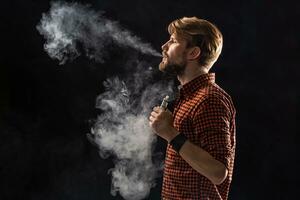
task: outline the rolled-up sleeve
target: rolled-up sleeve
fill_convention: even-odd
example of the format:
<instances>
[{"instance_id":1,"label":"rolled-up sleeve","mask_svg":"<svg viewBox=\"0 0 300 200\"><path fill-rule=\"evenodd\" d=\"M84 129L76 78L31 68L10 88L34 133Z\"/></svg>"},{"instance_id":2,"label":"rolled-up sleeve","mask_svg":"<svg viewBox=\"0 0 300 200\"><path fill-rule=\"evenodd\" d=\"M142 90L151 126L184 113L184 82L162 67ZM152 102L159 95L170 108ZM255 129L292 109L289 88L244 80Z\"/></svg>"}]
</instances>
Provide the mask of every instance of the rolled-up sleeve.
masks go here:
<instances>
[{"instance_id":1,"label":"rolled-up sleeve","mask_svg":"<svg viewBox=\"0 0 300 200\"><path fill-rule=\"evenodd\" d=\"M231 127L234 115L228 103L225 98L215 95L211 95L206 98L199 106L195 113L193 120L193 124L195 133L199 140L202 148L212 155L215 159L223 163L228 170L230 167L230 163L234 156L234 143L232 135Z\"/></svg>"}]
</instances>

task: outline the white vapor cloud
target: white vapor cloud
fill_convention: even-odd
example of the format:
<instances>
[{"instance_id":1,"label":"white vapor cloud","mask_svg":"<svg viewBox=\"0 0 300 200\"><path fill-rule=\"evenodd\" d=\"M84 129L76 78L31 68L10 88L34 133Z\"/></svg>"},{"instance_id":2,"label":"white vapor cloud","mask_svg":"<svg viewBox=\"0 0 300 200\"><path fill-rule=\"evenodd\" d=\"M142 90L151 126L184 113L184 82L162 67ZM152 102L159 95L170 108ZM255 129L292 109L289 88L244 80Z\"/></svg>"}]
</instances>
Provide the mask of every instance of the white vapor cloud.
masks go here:
<instances>
[{"instance_id":1,"label":"white vapor cloud","mask_svg":"<svg viewBox=\"0 0 300 200\"><path fill-rule=\"evenodd\" d=\"M129 31L123 28L115 21L110 20L104 17L102 13L94 11L90 6L84 5L78 3L52 2L51 7L48 13L44 13L41 20L37 26L39 33L45 37L47 41L44 48L51 58L58 59L62 65L68 60L73 60L81 54L79 46L83 49L84 53L90 58L94 59L98 62L104 62L105 51L104 48L113 43L117 45L132 48L142 53L160 57L162 55L152 48L150 44L142 42L140 38L134 35Z\"/></svg>"},{"instance_id":2,"label":"white vapor cloud","mask_svg":"<svg viewBox=\"0 0 300 200\"><path fill-rule=\"evenodd\" d=\"M156 141L156 136L149 127L148 117L153 107L159 104L166 95L172 96L173 92L173 83L160 81L153 84L150 83L153 75L153 70L146 61L134 60L130 60L122 66L129 73L122 75L122 79L116 76L108 79L103 83L105 87L105 92L99 95L96 100L96 107L102 111L95 121L88 138L99 147L99 154L104 159L110 156L114 158L115 167L109 171L112 177L112 181L111 194L115 196L118 192L125 200L141 200L148 196L151 189L155 184L155 179L162 168L162 160L153 162L153 147ZM71 3L55 2L51 4L50 12L43 14L40 22L37 27L38 31L47 39L44 48L51 58L60 60L60 64L64 64L67 60L72 60L79 56L83 50L88 57L98 62L105 62L104 56L108 53L105 47L113 43L120 46L129 47L145 54L149 54L155 56L160 56L161 54L152 49L150 44L142 42L140 39L127 30L123 29L118 23L108 20L100 13L93 10L88 6L82 5L78 3Z\"/></svg>"},{"instance_id":3,"label":"white vapor cloud","mask_svg":"<svg viewBox=\"0 0 300 200\"><path fill-rule=\"evenodd\" d=\"M137 84L129 84L117 78L108 79L104 84L107 91L99 95L97 99L97 107L103 111L103 115L99 115L94 126L91 131L94 143L98 144L100 156L106 158L111 155L115 155L115 168L111 169L112 181L112 185L111 194L115 196L117 192L127 200L140 200L148 196L150 189L154 186L158 171L162 170L162 162L155 163L152 161L153 147L156 141L156 137L149 127L148 116L152 108L157 102L161 101L166 94L172 94L172 83L162 83L150 84L143 90L137 91ZM143 72L137 70L140 76L133 76L127 81L139 82L139 77L145 77L147 70ZM132 99L131 96L136 96L133 91L140 92L138 99Z\"/></svg>"}]
</instances>

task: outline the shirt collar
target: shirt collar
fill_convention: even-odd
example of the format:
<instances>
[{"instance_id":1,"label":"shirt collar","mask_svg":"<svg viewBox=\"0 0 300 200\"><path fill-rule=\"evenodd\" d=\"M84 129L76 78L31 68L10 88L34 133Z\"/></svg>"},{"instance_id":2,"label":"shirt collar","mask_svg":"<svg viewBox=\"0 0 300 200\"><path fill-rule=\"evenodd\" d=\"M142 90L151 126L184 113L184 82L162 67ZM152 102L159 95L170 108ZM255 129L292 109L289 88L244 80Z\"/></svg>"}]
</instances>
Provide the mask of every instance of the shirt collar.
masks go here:
<instances>
[{"instance_id":1,"label":"shirt collar","mask_svg":"<svg viewBox=\"0 0 300 200\"><path fill-rule=\"evenodd\" d=\"M205 73L207 74L202 74L193 79L187 83L183 85L179 85L178 87L180 95L180 97L182 97L184 98L191 95L192 94L198 89L210 83L214 83L215 81L215 73Z\"/></svg>"}]
</instances>

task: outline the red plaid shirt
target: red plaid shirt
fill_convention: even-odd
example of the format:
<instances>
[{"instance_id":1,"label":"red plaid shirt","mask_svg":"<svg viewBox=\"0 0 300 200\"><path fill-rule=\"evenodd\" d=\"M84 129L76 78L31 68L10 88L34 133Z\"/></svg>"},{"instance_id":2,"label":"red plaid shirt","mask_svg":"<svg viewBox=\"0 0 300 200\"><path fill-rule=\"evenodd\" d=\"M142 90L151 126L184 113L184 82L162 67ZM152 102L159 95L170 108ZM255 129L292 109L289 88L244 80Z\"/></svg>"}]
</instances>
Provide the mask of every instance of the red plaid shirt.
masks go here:
<instances>
[{"instance_id":1,"label":"red plaid shirt","mask_svg":"<svg viewBox=\"0 0 300 200\"><path fill-rule=\"evenodd\" d=\"M227 199L233 171L235 148L235 110L230 96L215 83L215 73L210 73L201 75L181 87L179 91L179 95L175 102L175 108L173 114L174 120L173 124L175 128L186 136L189 140L209 153L217 160L223 163L228 168L228 175L222 184L218 185L214 185L210 180L203 176L195 170L168 144L166 153L162 192L162 200L225 200Z\"/></svg>"}]
</instances>

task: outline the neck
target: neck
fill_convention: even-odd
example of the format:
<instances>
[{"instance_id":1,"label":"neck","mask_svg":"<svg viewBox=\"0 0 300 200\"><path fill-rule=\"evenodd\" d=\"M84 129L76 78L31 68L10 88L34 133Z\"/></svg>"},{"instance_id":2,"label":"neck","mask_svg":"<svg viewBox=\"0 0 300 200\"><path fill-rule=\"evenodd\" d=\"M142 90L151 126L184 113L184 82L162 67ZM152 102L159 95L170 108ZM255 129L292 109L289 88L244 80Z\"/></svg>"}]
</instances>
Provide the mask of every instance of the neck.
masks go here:
<instances>
[{"instance_id":1,"label":"neck","mask_svg":"<svg viewBox=\"0 0 300 200\"><path fill-rule=\"evenodd\" d=\"M197 77L203 74L207 74L208 73L208 69L204 67L196 66L187 66L183 73L177 76L178 79L181 84L182 85L183 85L187 83Z\"/></svg>"}]
</instances>

